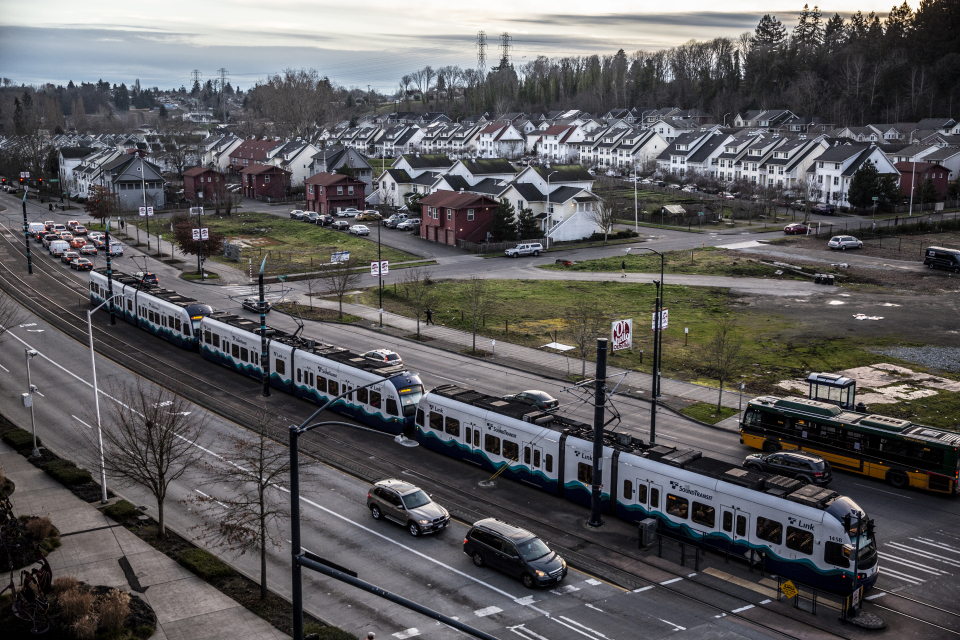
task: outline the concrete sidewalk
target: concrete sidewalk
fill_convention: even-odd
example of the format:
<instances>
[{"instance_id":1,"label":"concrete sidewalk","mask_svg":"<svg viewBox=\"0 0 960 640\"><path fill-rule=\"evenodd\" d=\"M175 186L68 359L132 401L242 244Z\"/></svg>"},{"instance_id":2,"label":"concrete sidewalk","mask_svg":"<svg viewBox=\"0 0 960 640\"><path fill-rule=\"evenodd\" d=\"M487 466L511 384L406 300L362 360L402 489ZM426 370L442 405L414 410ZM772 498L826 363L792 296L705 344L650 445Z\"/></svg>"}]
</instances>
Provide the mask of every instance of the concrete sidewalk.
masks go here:
<instances>
[{"instance_id":1,"label":"concrete sidewalk","mask_svg":"<svg viewBox=\"0 0 960 640\"><path fill-rule=\"evenodd\" d=\"M62 545L47 557L55 578L69 575L93 585L105 585L136 593L152 606L157 616L158 626L153 638L162 640L255 639L289 638L268 623L98 511L94 505L84 502L5 444L0 442L0 462L7 477L17 484L11 499L16 515L48 515L60 532Z\"/></svg>"}]
</instances>

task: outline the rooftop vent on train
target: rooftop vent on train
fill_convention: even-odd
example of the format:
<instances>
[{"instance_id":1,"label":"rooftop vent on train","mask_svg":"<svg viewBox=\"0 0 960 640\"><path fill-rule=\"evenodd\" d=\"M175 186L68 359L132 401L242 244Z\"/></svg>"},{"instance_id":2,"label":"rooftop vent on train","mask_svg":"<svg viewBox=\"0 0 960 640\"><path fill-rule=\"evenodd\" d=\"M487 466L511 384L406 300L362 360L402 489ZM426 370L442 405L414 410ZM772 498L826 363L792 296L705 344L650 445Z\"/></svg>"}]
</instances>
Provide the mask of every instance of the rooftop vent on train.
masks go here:
<instances>
[{"instance_id":1,"label":"rooftop vent on train","mask_svg":"<svg viewBox=\"0 0 960 640\"><path fill-rule=\"evenodd\" d=\"M796 490L802 486L802 483L798 480L779 475L774 475L766 479L766 492L770 494L782 497Z\"/></svg>"},{"instance_id":2,"label":"rooftop vent on train","mask_svg":"<svg viewBox=\"0 0 960 640\"><path fill-rule=\"evenodd\" d=\"M616 434L619 445L627 446L631 445L633 440L632 436L627 432L621 431Z\"/></svg>"},{"instance_id":3,"label":"rooftop vent on train","mask_svg":"<svg viewBox=\"0 0 960 640\"><path fill-rule=\"evenodd\" d=\"M787 495L786 499L797 503L802 504L816 508L824 508L830 502L840 494L829 489L819 487L815 485L807 485Z\"/></svg>"},{"instance_id":4,"label":"rooftop vent on train","mask_svg":"<svg viewBox=\"0 0 960 640\"><path fill-rule=\"evenodd\" d=\"M313 340L307 340L307 347L311 350L313 350L315 346L315 341Z\"/></svg>"}]
</instances>

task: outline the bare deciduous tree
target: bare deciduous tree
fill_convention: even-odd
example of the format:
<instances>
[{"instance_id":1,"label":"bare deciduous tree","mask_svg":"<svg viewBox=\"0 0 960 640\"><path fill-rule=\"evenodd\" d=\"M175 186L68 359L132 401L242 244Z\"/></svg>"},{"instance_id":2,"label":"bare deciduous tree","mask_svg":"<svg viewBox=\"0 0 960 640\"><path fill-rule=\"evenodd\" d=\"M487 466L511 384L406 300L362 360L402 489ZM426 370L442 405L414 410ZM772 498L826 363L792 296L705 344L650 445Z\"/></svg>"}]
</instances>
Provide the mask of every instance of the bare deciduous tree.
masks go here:
<instances>
[{"instance_id":1,"label":"bare deciduous tree","mask_svg":"<svg viewBox=\"0 0 960 640\"><path fill-rule=\"evenodd\" d=\"M260 599L264 600L268 597L267 578L267 548L281 546L282 540L278 525L287 522L290 517L289 504L278 489L278 483L290 474L289 450L273 441L268 434L268 418L266 408L262 403L252 435L229 435L225 459L203 464L216 495L200 495L191 501L205 508L202 515L206 523L202 537L241 555L249 551L259 552L260 566Z\"/></svg>"},{"instance_id":2,"label":"bare deciduous tree","mask_svg":"<svg viewBox=\"0 0 960 640\"><path fill-rule=\"evenodd\" d=\"M27 315L23 308L15 301L4 292L0 290L0 341L11 328L24 322Z\"/></svg>"},{"instance_id":3,"label":"bare deciduous tree","mask_svg":"<svg viewBox=\"0 0 960 640\"><path fill-rule=\"evenodd\" d=\"M588 213L588 219L596 224L604 234L604 241L607 242L609 233L612 229L617 212L621 209L621 203L619 198L611 193L606 193L602 194L594 194L597 199L593 202L593 207Z\"/></svg>"},{"instance_id":4,"label":"bare deciduous tree","mask_svg":"<svg viewBox=\"0 0 960 640\"><path fill-rule=\"evenodd\" d=\"M120 386L110 393L120 401L109 403L102 429L105 472L115 480L139 485L150 491L157 502L158 537L165 537L164 506L170 484L178 480L199 458L202 452L194 443L204 430L207 420L192 407L187 400L175 392L153 385L138 378L137 382ZM97 435L95 431L84 429L80 432L87 438L90 452L97 452Z\"/></svg>"},{"instance_id":5,"label":"bare deciduous tree","mask_svg":"<svg viewBox=\"0 0 960 640\"><path fill-rule=\"evenodd\" d=\"M360 283L362 275L357 269L358 261L352 256L349 260L332 264L325 266L320 278L323 282L327 293L337 296L339 307L339 319L343 318L342 300L347 292Z\"/></svg>"},{"instance_id":6,"label":"bare deciduous tree","mask_svg":"<svg viewBox=\"0 0 960 640\"><path fill-rule=\"evenodd\" d=\"M412 310L417 320L417 337L420 338L420 326L421 318L425 316L427 310L432 303L433 294L429 287L431 276L430 270L419 267L407 269L403 274L402 285Z\"/></svg>"},{"instance_id":7,"label":"bare deciduous tree","mask_svg":"<svg viewBox=\"0 0 960 640\"><path fill-rule=\"evenodd\" d=\"M270 75L265 82L259 84L250 91L249 100L254 112L259 116L271 119L277 134L289 138L299 138L312 143L317 141L323 130L320 126L327 117L334 91L330 80L326 77L321 77L315 69L287 69L281 74Z\"/></svg>"},{"instance_id":8,"label":"bare deciduous tree","mask_svg":"<svg viewBox=\"0 0 960 640\"><path fill-rule=\"evenodd\" d=\"M586 361L598 337L603 333L607 317L597 309L595 302L585 297L581 296L576 298L575 302L569 307L564 315L564 322L567 332L576 346L581 357L582 363L581 378L585 378L586 366Z\"/></svg>"},{"instance_id":9,"label":"bare deciduous tree","mask_svg":"<svg viewBox=\"0 0 960 640\"><path fill-rule=\"evenodd\" d=\"M464 300L470 315L472 324L473 342L472 350L476 354L476 341L477 331L484 315L493 309L495 302L493 291L486 280L473 276L465 283Z\"/></svg>"},{"instance_id":10,"label":"bare deciduous tree","mask_svg":"<svg viewBox=\"0 0 960 640\"><path fill-rule=\"evenodd\" d=\"M736 375L743 367L746 361L746 354L744 350L745 339L738 326L736 320L729 318L722 318L715 323L715 332L713 336L702 348L705 365L710 368L719 382L718 406L718 413L721 408L723 388L723 383Z\"/></svg>"}]
</instances>

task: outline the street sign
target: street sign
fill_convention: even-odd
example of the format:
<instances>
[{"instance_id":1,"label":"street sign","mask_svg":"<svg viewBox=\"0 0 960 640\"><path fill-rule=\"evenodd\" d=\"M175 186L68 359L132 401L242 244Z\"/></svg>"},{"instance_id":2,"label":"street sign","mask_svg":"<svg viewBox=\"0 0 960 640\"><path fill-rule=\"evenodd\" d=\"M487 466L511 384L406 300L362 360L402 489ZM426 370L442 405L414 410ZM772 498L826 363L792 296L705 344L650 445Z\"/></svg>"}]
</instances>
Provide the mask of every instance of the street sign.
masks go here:
<instances>
[{"instance_id":1,"label":"street sign","mask_svg":"<svg viewBox=\"0 0 960 640\"><path fill-rule=\"evenodd\" d=\"M199 231L201 231L201 239L204 240L209 240L209 229L207 228L203 228Z\"/></svg>"},{"instance_id":2,"label":"street sign","mask_svg":"<svg viewBox=\"0 0 960 640\"><path fill-rule=\"evenodd\" d=\"M383 276L387 275L389 271L388 266L388 261L381 261L379 262L371 262L371 276L376 277Z\"/></svg>"},{"instance_id":3,"label":"street sign","mask_svg":"<svg viewBox=\"0 0 960 640\"><path fill-rule=\"evenodd\" d=\"M872 198L873 201L878 201L879 199L879 197L875 196L873 197Z\"/></svg>"},{"instance_id":4,"label":"street sign","mask_svg":"<svg viewBox=\"0 0 960 640\"><path fill-rule=\"evenodd\" d=\"M146 208L146 212L147 216L153 216L154 214L154 209L151 205Z\"/></svg>"},{"instance_id":5,"label":"street sign","mask_svg":"<svg viewBox=\"0 0 960 640\"><path fill-rule=\"evenodd\" d=\"M350 255L350 251L345 251L343 252L336 252L332 253L331 258L331 263L340 263L349 261Z\"/></svg>"},{"instance_id":6,"label":"street sign","mask_svg":"<svg viewBox=\"0 0 960 640\"><path fill-rule=\"evenodd\" d=\"M192 238L195 242L200 240L200 229L195 228L193 229L192 230Z\"/></svg>"},{"instance_id":7,"label":"street sign","mask_svg":"<svg viewBox=\"0 0 960 640\"><path fill-rule=\"evenodd\" d=\"M191 207L190 210L190 215L202 215L203 213L203 207Z\"/></svg>"},{"instance_id":8,"label":"street sign","mask_svg":"<svg viewBox=\"0 0 960 640\"><path fill-rule=\"evenodd\" d=\"M59 181L59 179L49 179L49 182L54 183L58 183Z\"/></svg>"},{"instance_id":9,"label":"street sign","mask_svg":"<svg viewBox=\"0 0 960 640\"><path fill-rule=\"evenodd\" d=\"M797 596L799 592L795 585L789 580L780 586L780 590L789 598L792 598Z\"/></svg>"},{"instance_id":10,"label":"street sign","mask_svg":"<svg viewBox=\"0 0 960 640\"><path fill-rule=\"evenodd\" d=\"M863 587L864 586L860 586L852 595L852 606L855 607L860 603L862 597Z\"/></svg>"},{"instance_id":11,"label":"street sign","mask_svg":"<svg viewBox=\"0 0 960 640\"><path fill-rule=\"evenodd\" d=\"M668 310L666 309L661 310L660 329L661 330L668 328ZM652 330L658 330L657 324L656 313L652 313L652 327L651 325Z\"/></svg>"},{"instance_id":12,"label":"street sign","mask_svg":"<svg viewBox=\"0 0 960 640\"><path fill-rule=\"evenodd\" d=\"M144 218L147 214L147 208L142 206L140 207L139 208L139 216Z\"/></svg>"},{"instance_id":13,"label":"street sign","mask_svg":"<svg viewBox=\"0 0 960 640\"><path fill-rule=\"evenodd\" d=\"M611 339L611 350L616 351L632 348L632 319L625 319L612 322Z\"/></svg>"},{"instance_id":14,"label":"street sign","mask_svg":"<svg viewBox=\"0 0 960 640\"><path fill-rule=\"evenodd\" d=\"M20 172L20 178L22 178L26 179L30 178L30 174L27 170L27 172Z\"/></svg>"}]
</instances>

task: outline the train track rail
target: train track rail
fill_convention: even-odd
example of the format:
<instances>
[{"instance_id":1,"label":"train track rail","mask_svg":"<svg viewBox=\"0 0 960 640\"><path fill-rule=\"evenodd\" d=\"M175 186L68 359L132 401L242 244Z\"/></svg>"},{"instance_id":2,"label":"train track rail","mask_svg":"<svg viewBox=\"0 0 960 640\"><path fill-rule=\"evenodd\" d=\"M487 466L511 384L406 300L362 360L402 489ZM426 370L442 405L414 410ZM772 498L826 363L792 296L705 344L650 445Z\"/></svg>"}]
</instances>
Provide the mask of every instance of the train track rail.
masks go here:
<instances>
[{"instance_id":1,"label":"train track rail","mask_svg":"<svg viewBox=\"0 0 960 640\"><path fill-rule=\"evenodd\" d=\"M235 374L229 375L230 385L220 385L182 366L186 354L193 354L190 363L196 368L195 354L173 347L152 352L155 363L131 355L159 342L154 336L138 331L129 337L94 324L94 347L102 355L134 373L182 394L185 398L245 428L251 426L251 418L257 414L262 405L236 391L245 379ZM784 626L798 626L815 630L830 637L854 639L849 636L768 607L757 606L756 602L700 580L690 580L688 571L671 570L635 554L626 557L672 579L656 580L631 573L610 563L554 543L573 564L588 572L595 573L624 588L633 589L652 585L675 596L719 612L718 616L729 617L779 636L806 640L809 632L802 629L786 630ZM564 529L551 522L432 477L396 458L384 457L381 452L377 457L393 471L417 476L435 485L456 514L468 523L495 513L508 513L539 526L547 539L580 538L581 532ZM60 301L30 285L4 263L0 263L0 286L37 316L82 343L86 342L87 320ZM384 477L384 470L358 461L370 459L370 451L328 432L322 436L305 438L300 452L366 481L373 481ZM65 281L62 272L45 257L34 259L34 273L42 278L45 285L75 296L88 297L88 291L71 278ZM269 425L275 439L286 445L288 425L297 419L281 415ZM926 625L958 633L935 622L872 602L874 606ZM315 406L284 394L284 405L292 416L300 413L296 408ZM624 555L622 551L591 541L593 549ZM21 255L22 248L4 232L3 237L11 249ZM743 604L731 607L718 604L718 600ZM259 389L259 384L249 380L248 391ZM467 506L469 502L480 503L480 508ZM688 584L701 595L686 590ZM668 583L674 578L682 578L681 582ZM344 455L344 450L350 450L354 455ZM216 365L210 365L210 370L217 371Z\"/></svg>"}]
</instances>

